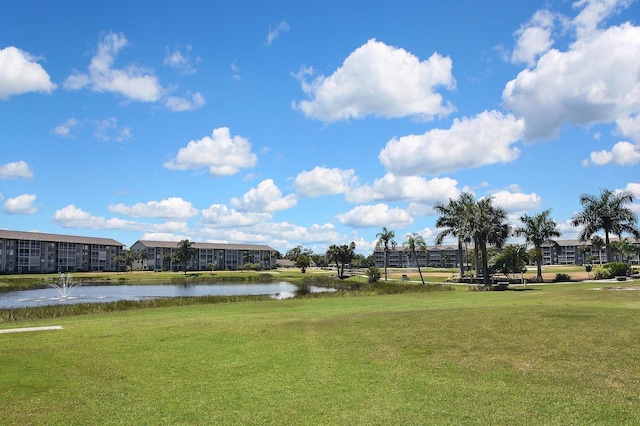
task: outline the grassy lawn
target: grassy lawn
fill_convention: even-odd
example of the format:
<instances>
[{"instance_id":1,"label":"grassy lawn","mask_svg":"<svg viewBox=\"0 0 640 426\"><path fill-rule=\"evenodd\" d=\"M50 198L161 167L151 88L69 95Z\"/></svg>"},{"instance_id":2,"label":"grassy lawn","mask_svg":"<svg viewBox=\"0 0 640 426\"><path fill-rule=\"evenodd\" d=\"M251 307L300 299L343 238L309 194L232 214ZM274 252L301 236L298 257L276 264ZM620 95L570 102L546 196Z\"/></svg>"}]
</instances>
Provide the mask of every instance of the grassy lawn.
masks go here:
<instances>
[{"instance_id":1,"label":"grassy lawn","mask_svg":"<svg viewBox=\"0 0 640 426\"><path fill-rule=\"evenodd\" d=\"M584 284L531 287L525 291L487 292L456 291L372 296L256 301L148 309L4 324L0 328L61 325L64 330L0 334L0 418L5 425L74 424L381 424L640 424L640 291L613 291L591 290L599 284Z\"/></svg>"}]
</instances>

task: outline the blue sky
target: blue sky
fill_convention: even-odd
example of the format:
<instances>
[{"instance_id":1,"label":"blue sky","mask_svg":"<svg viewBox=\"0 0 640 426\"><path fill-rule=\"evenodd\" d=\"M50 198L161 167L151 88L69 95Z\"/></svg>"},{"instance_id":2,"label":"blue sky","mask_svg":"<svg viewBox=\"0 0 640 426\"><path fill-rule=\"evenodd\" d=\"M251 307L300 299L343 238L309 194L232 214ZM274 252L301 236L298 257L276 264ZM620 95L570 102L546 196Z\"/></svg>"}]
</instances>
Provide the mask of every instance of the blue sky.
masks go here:
<instances>
[{"instance_id":1,"label":"blue sky","mask_svg":"<svg viewBox=\"0 0 640 426\"><path fill-rule=\"evenodd\" d=\"M582 193L598 194L601 188L630 191L640 198L640 4L631 0L527 1L380 2L232 1L137 2L27 1L6 3L0 16L0 228L113 238L129 246L139 239L268 244L282 252L298 245L323 253L329 245L356 242L358 252L369 254L383 225L395 231L399 244L407 233L419 232L431 246L437 232L432 206L468 190L505 208L514 226L523 213L531 215L549 208L565 239L576 238L579 230L569 225Z\"/></svg>"}]
</instances>

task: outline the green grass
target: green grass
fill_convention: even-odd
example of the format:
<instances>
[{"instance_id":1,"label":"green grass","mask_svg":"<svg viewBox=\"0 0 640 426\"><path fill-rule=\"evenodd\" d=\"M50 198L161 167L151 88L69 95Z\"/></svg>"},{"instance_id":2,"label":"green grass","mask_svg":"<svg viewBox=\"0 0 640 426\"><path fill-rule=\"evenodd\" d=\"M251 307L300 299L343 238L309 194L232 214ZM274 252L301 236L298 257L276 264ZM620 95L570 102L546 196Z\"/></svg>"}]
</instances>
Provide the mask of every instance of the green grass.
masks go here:
<instances>
[{"instance_id":1,"label":"green grass","mask_svg":"<svg viewBox=\"0 0 640 426\"><path fill-rule=\"evenodd\" d=\"M547 424L640 424L640 291L593 291L594 284L570 284L558 286L531 286L525 291L487 292L458 291L264 301L255 300L232 303L156 308L1 324L1 328L52 325L62 325L63 331L0 334L0 420L6 425L43 424L293 424Z\"/></svg>"}]
</instances>

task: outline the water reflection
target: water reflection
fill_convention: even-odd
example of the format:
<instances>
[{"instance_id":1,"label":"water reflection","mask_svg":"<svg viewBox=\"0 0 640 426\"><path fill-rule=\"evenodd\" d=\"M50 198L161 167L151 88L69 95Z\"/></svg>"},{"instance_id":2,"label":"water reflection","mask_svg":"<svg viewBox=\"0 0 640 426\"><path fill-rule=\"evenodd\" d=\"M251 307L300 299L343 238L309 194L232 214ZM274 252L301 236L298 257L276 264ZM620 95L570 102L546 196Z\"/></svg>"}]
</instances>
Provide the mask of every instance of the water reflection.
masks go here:
<instances>
[{"instance_id":1,"label":"water reflection","mask_svg":"<svg viewBox=\"0 0 640 426\"><path fill-rule=\"evenodd\" d=\"M190 284L140 285L99 285L95 286L87 285L74 287L72 292L62 297L58 291L52 288L5 292L0 292L0 309L31 307L57 304L102 303L123 300L139 300L170 297L223 296L262 295L271 295L276 299L283 299L292 296L299 287L287 282L244 284L233 283L207 284ZM311 292L320 292L335 291L334 289L318 287L311 287Z\"/></svg>"}]
</instances>

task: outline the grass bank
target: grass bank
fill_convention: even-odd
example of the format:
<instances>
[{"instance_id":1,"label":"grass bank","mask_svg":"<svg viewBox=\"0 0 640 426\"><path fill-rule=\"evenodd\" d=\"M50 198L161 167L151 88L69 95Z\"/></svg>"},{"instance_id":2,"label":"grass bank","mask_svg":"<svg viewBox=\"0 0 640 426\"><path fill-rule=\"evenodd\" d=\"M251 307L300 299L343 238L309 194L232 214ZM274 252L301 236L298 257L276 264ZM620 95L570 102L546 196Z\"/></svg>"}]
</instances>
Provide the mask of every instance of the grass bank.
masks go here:
<instances>
[{"instance_id":1,"label":"grass bank","mask_svg":"<svg viewBox=\"0 0 640 426\"><path fill-rule=\"evenodd\" d=\"M3 396L0 415L6 425L43 424L451 424L640 424L639 291L594 291L595 284L584 284L532 287L525 291L489 292L458 291L270 301L252 300L242 302L148 309L19 322L11 327L62 325L63 330L0 335L0 392Z\"/></svg>"}]
</instances>

